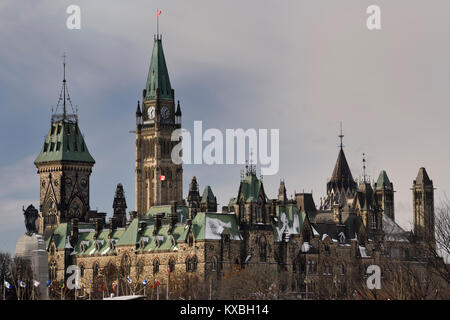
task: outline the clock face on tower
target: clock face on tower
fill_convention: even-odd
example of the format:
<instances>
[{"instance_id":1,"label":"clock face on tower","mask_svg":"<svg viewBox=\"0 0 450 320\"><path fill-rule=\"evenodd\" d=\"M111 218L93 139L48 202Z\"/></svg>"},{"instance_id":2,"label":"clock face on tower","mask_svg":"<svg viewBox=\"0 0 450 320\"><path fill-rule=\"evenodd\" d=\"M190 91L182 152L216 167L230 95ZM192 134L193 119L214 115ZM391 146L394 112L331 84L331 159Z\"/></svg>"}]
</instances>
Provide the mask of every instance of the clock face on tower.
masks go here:
<instances>
[{"instance_id":1,"label":"clock face on tower","mask_svg":"<svg viewBox=\"0 0 450 320\"><path fill-rule=\"evenodd\" d=\"M152 106L148 108L147 113L148 118L151 120L155 118L155 108L156 107Z\"/></svg>"},{"instance_id":2,"label":"clock face on tower","mask_svg":"<svg viewBox=\"0 0 450 320\"><path fill-rule=\"evenodd\" d=\"M161 109L161 115L163 119L168 119L170 115L170 111L168 107L167 106L163 106Z\"/></svg>"}]
</instances>

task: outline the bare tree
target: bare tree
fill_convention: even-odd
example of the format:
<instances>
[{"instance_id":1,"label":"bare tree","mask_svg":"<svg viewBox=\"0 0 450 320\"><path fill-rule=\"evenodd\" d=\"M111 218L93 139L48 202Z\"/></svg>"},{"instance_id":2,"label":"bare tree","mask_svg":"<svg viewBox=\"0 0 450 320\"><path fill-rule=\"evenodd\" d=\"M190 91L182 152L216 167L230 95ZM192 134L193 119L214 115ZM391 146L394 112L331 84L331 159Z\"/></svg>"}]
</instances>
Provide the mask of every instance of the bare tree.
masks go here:
<instances>
[{"instance_id":1,"label":"bare tree","mask_svg":"<svg viewBox=\"0 0 450 320\"><path fill-rule=\"evenodd\" d=\"M13 262L12 266L11 273L12 278L11 279L13 285L16 289L17 298L20 300L27 300L32 298L33 280L33 273L31 265L31 261L28 259L23 257L15 256Z\"/></svg>"},{"instance_id":2,"label":"bare tree","mask_svg":"<svg viewBox=\"0 0 450 320\"><path fill-rule=\"evenodd\" d=\"M0 281L2 281L0 288L1 288L1 299L9 299L7 298L11 296L10 290L6 288L5 287L5 281L12 283L11 278L11 273L12 261L11 256L9 253L5 252L0 252Z\"/></svg>"}]
</instances>

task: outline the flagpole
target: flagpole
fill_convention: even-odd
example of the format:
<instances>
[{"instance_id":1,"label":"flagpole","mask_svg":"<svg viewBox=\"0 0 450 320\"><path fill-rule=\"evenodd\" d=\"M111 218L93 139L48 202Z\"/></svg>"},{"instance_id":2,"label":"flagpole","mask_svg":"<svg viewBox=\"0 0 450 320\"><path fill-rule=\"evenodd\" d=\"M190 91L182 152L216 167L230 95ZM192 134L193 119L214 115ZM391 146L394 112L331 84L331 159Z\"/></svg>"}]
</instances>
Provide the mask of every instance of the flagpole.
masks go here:
<instances>
[{"instance_id":1,"label":"flagpole","mask_svg":"<svg viewBox=\"0 0 450 320\"><path fill-rule=\"evenodd\" d=\"M157 10L157 39L159 35L159 13L158 15L159 10Z\"/></svg>"}]
</instances>

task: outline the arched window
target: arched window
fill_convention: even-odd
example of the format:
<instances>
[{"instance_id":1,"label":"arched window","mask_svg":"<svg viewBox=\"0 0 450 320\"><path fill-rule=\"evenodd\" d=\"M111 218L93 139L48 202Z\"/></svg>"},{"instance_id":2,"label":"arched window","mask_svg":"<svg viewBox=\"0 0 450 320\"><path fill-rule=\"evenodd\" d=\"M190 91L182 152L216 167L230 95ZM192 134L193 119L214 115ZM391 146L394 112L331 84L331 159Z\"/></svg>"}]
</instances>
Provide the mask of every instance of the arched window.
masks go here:
<instances>
[{"instance_id":1,"label":"arched window","mask_svg":"<svg viewBox=\"0 0 450 320\"><path fill-rule=\"evenodd\" d=\"M95 279L99 274L99 264L96 262L93 267L93 278L95 281Z\"/></svg>"},{"instance_id":2,"label":"arched window","mask_svg":"<svg viewBox=\"0 0 450 320\"><path fill-rule=\"evenodd\" d=\"M191 270L191 260L188 256L188 259L187 257L185 261L186 267L186 272L190 272Z\"/></svg>"},{"instance_id":3,"label":"arched window","mask_svg":"<svg viewBox=\"0 0 450 320\"><path fill-rule=\"evenodd\" d=\"M143 260L140 260L137 265L137 273L139 277L142 273L143 275L144 269L144 264Z\"/></svg>"},{"instance_id":4,"label":"arched window","mask_svg":"<svg viewBox=\"0 0 450 320\"><path fill-rule=\"evenodd\" d=\"M216 271L217 269L217 259L214 255L211 260L211 271Z\"/></svg>"},{"instance_id":5,"label":"arched window","mask_svg":"<svg viewBox=\"0 0 450 320\"><path fill-rule=\"evenodd\" d=\"M79 268L80 272L80 276L81 278L85 276L84 275L85 268L84 264L80 264Z\"/></svg>"},{"instance_id":6,"label":"arched window","mask_svg":"<svg viewBox=\"0 0 450 320\"><path fill-rule=\"evenodd\" d=\"M153 261L153 274L155 274L159 272L159 261L156 257Z\"/></svg>"},{"instance_id":7,"label":"arched window","mask_svg":"<svg viewBox=\"0 0 450 320\"><path fill-rule=\"evenodd\" d=\"M261 222L262 220L262 203L260 200L257 205L256 214L256 218L257 222Z\"/></svg>"},{"instance_id":8,"label":"arched window","mask_svg":"<svg viewBox=\"0 0 450 320\"><path fill-rule=\"evenodd\" d=\"M175 270L175 267L176 263L174 258L170 258L169 263L169 270L172 274Z\"/></svg>"},{"instance_id":9,"label":"arched window","mask_svg":"<svg viewBox=\"0 0 450 320\"><path fill-rule=\"evenodd\" d=\"M50 263L49 274L50 281L51 280L56 280L57 276L57 265L55 260L53 258Z\"/></svg>"},{"instance_id":10,"label":"arched window","mask_svg":"<svg viewBox=\"0 0 450 320\"><path fill-rule=\"evenodd\" d=\"M339 268L340 270L340 275L344 275L345 273L345 268L344 264L340 264Z\"/></svg>"},{"instance_id":11,"label":"arched window","mask_svg":"<svg viewBox=\"0 0 450 320\"><path fill-rule=\"evenodd\" d=\"M198 263L197 258L198 257L194 256L191 261L192 263L192 272L196 271L197 269L197 261Z\"/></svg>"}]
</instances>

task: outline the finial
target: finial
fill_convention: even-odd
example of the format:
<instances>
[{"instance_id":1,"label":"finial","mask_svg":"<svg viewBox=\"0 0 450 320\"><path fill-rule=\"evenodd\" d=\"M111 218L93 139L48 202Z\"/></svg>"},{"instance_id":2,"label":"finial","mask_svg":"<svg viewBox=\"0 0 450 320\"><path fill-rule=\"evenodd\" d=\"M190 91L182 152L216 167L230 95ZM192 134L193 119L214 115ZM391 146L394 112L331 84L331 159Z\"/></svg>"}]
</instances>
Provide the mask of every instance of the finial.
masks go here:
<instances>
[{"instance_id":1,"label":"finial","mask_svg":"<svg viewBox=\"0 0 450 320\"><path fill-rule=\"evenodd\" d=\"M340 135L338 136L340 139L340 147L342 150L343 146L343 136L344 138L342 126L342 121L340 121Z\"/></svg>"},{"instance_id":2,"label":"finial","mask_svg":"<svg viewBox=\"0 0 450 320\"><path fill-rule=\"evenodd\" d=\"M159 16L160 16L162 12L161 10L157 10L157 33L156 37L158 41L159 31Z\"/></svg>"},{"instance_id":3,"label":"finial","mask_svg":"<svg viewBox=\"0 0 450 320\"><path fill-rule=\"evenodd\" d=\"M363 153L363 161L362 159L363 165L363 180L365 184L366 182L366 174L365 169L366 171L366 164L365 166L366 161L365 157L365 153Z\"/></svg>"}]
</instances>

